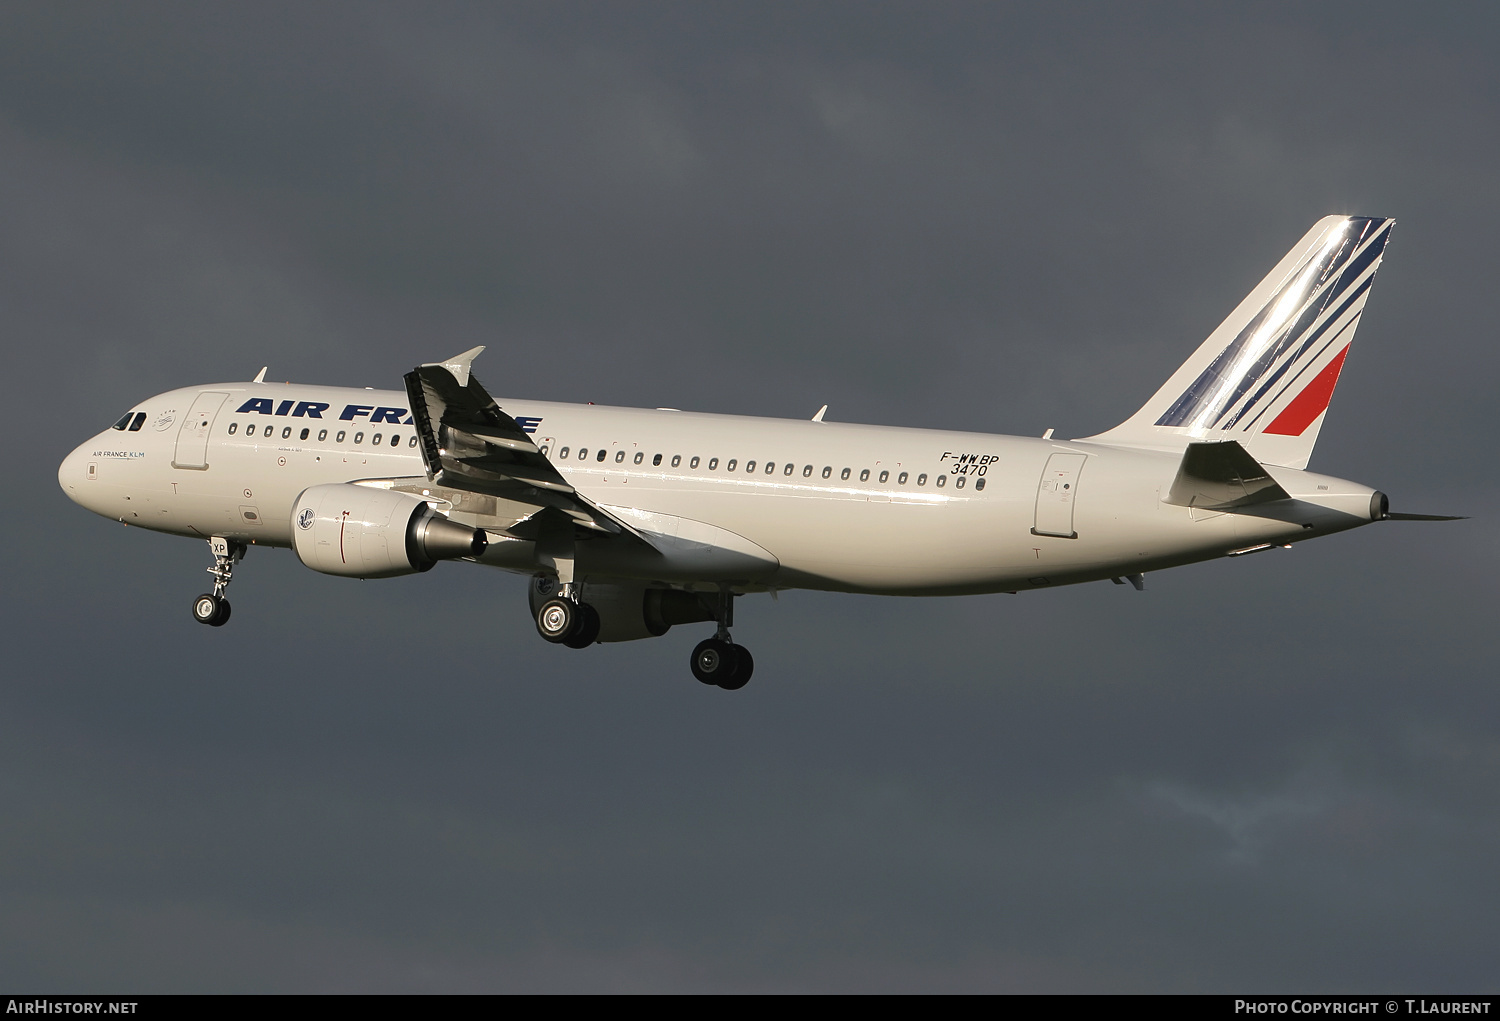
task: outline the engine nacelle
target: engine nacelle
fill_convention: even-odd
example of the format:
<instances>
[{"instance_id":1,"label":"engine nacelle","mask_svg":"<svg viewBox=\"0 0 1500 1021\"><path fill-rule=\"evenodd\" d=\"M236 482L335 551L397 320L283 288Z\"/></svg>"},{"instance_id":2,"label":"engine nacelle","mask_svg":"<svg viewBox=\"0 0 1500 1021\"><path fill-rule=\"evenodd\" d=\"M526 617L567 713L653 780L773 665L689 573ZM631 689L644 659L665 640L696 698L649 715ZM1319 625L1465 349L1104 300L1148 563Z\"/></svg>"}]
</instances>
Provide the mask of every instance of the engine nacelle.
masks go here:
<instances>
[{"instance_id":1,"label":"engine nacelle","mask_svg":"<svg viewBox=\"0 0 1500 1021\"><path fill-rule=\"evenodd\" d=\"M621 642L661 636L673 625L715 620L710 604L691 592L637 585L588 582L582 586L582 601L593 607L600 617L599 642ZM558 586L555 578L548 575L535 575L528 591L533 618L545 602L555 596Z\"/></svg>"},{"instance_id":2,"label":"engine nacelle","mask_svg":"<svg viewBox=\"0 0 1500 1021\"><path fill-rule=\"evenodd\" d=\"M322 573L368 579L400 576L429 570L437 561L482 555L488 543L484 531L455 522L439 513L420 497L400 492L346 483L316 485L302 492L292 510L293 547L303 564Z\"/></svg>"}]
</instances>

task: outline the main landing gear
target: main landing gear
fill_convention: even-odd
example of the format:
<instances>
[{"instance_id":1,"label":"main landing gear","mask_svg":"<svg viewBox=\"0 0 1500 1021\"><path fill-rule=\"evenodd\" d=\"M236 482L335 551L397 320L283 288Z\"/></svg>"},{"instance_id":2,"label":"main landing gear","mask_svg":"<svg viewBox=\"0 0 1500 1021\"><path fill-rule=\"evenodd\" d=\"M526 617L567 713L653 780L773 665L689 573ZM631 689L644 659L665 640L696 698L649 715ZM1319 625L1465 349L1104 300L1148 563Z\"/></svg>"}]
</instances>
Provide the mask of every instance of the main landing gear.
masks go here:
<instances>
[{"instance_id":1,"label":"main landing gear","mask_svg":"<svg viewBox=\"0 0 1500 1021\"><path fill-rule=\"evenodd\" d=\"M690 666L695 678L705 684L714 685L727 690L737 690L745 686L753 672L754 662L749 650L714 636L699 643L693 651Z\"/></svg>"},{"instance_id":2,"label":"main landing gear","mask_svg":"<svg viewBox=\"0 0 1500 1021\"><path fill-rule=\"evenodd\" d=\"M581 650L601 639L601 608L609 627L603 633L608 641L623 641L662 635L675 623L718 622L714 636L698 644L691 654L690 669L698 682L736 691L749 683L755 664L749 651L731 640L734 594L726 584L714 596L674 590L633 588L605 583L585 585L564 581L549 574L534 574L528 598L539 635L548 642ZM585 595L594 600L597 606L583 600Z\"/></svg>"},{"instance_id":3,"label":"main landing gear","mask_svg":"<svg viewBox=\"0 0 1500 1021\"><path fill-rule=\"evenodd\" d=\"M194 619L200 623L218 627L226 623L231 616L231 606L224 594L231 580L234 564L243 558L247 549L245 544L215 536L208 541L216 563L207 570L215 579L212 593L201 594L193 600L192 611Z\"/></svg>"},{"instance_id":4,"label":"main landing gear","mask_svg":"<svg viewBox=\"0 0 1500 1021\"><path fill-rule=\"evenodd\" d=\"M590 605L575 601L569 593L560 593L558 597L547 600L538 610L536 620L538 632L547 641L576 649L586 648L597 640L601 624L597 611Z\"/></svg>"},{"instance_id":5,"label":"main landing gear","mask_svg":"<svg viewBox=\"0 0 1500 1021\"><path fill-rule=\"evenodd\" d=\"M690 665L694 677L701 682L728 690L738 690L747 684L753 672L754 662L749 650L732 642L729 629L733 622L733 595L726 586L720 590L716 615L718 626L715 636L699 643L693 650Z\"/></svg>"}]
</instances>

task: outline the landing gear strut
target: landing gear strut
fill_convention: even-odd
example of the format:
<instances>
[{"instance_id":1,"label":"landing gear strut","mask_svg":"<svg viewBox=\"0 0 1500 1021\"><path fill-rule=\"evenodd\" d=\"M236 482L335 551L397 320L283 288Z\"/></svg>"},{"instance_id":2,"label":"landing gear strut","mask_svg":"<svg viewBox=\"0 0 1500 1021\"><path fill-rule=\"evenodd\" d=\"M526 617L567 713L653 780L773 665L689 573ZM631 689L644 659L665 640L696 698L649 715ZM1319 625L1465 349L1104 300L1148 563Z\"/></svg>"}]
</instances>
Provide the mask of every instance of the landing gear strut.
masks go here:
<instances>
[{"instance_id":1,"label":"landing gear strut","mask_svg":"<svg viewBox=\"0 0 1500 1021\"><path fill-rule=\"evenodd\" d=\"M234 564L243 558L248 548L244 544L216 536L208 540L215 559L215 565L207 570L215 579L212 593L201 594L193 600L192 611L194 619L200 623L220 627L230 619L231 606L224 594L231 580Z\"/></svg>"},{"instance_id":2,"label":"landing gear strut","mask_svg":"<svg viewBox=\"0 0 1500 1021\"><path fill-rule=\"evenodd\" d=\"M716 612L718 626L715 636L699 643L693 651L690 664L694 677L701 682L728 690L738 690L747 684L753 672L754 662L749 650L732 642L729 630L733 623L733 593L726 587L721 587Z\"/></svg>"}]
</instances>

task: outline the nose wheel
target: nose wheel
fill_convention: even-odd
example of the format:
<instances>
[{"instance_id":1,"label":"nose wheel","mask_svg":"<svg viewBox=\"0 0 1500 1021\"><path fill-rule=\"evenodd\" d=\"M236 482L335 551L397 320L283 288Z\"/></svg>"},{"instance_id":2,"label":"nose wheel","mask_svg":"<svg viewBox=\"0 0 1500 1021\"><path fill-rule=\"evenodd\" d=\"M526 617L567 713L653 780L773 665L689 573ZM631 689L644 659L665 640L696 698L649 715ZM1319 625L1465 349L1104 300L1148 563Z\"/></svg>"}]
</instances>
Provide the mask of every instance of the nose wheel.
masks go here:
<instances>
[{"instance_id":1,"label":"nose wheel","mask_svg":"<svg viewBox=\"0 0 1500 1021\"><path fill-rule=\"evenodd\" d=\"M199 595L193 602L192 609L193 618L200 623L216 627L222 626L230 619L231 606L224 594L232 578L234 564L243 558L248 548L243 544L217 536L208 540L215 559L215 565L207 570L214 579L213 592Z\"/></svg>"},{"instance_id":2,"label":"nose wheel","mask_svg":"<svg viewBox=\"0 0 1500 1021\"><path fill-rule=\"evenodd\" d=\"M213 594L204 593L198 596L193 602L192 611L194 619L200 623L216 627L221 626L229 620L231 612L231 605L227 599Z\"/></svg>"}]
</instances>

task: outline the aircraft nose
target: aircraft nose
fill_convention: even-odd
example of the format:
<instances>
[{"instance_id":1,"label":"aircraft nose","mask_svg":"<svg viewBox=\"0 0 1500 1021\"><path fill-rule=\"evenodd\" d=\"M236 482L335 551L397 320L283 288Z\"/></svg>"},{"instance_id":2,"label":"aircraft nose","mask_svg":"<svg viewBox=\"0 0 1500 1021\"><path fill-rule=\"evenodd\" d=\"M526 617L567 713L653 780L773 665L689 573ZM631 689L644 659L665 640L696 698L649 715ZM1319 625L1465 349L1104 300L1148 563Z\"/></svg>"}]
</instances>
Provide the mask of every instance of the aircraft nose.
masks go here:
<instances>
[{"instance_id":1,"label":"aircraft nose","mask_svg":"<svg viewBox=\"0 0 1500 1021\"><path fill-rule=\"evenodd\" d=\"M61 463L58 470L58 480L60 486L66 495L75 502L82 504L80 488L86 483L89 469L89 451L86 445L74 449Z\"/></svg>"}]
</instances>

